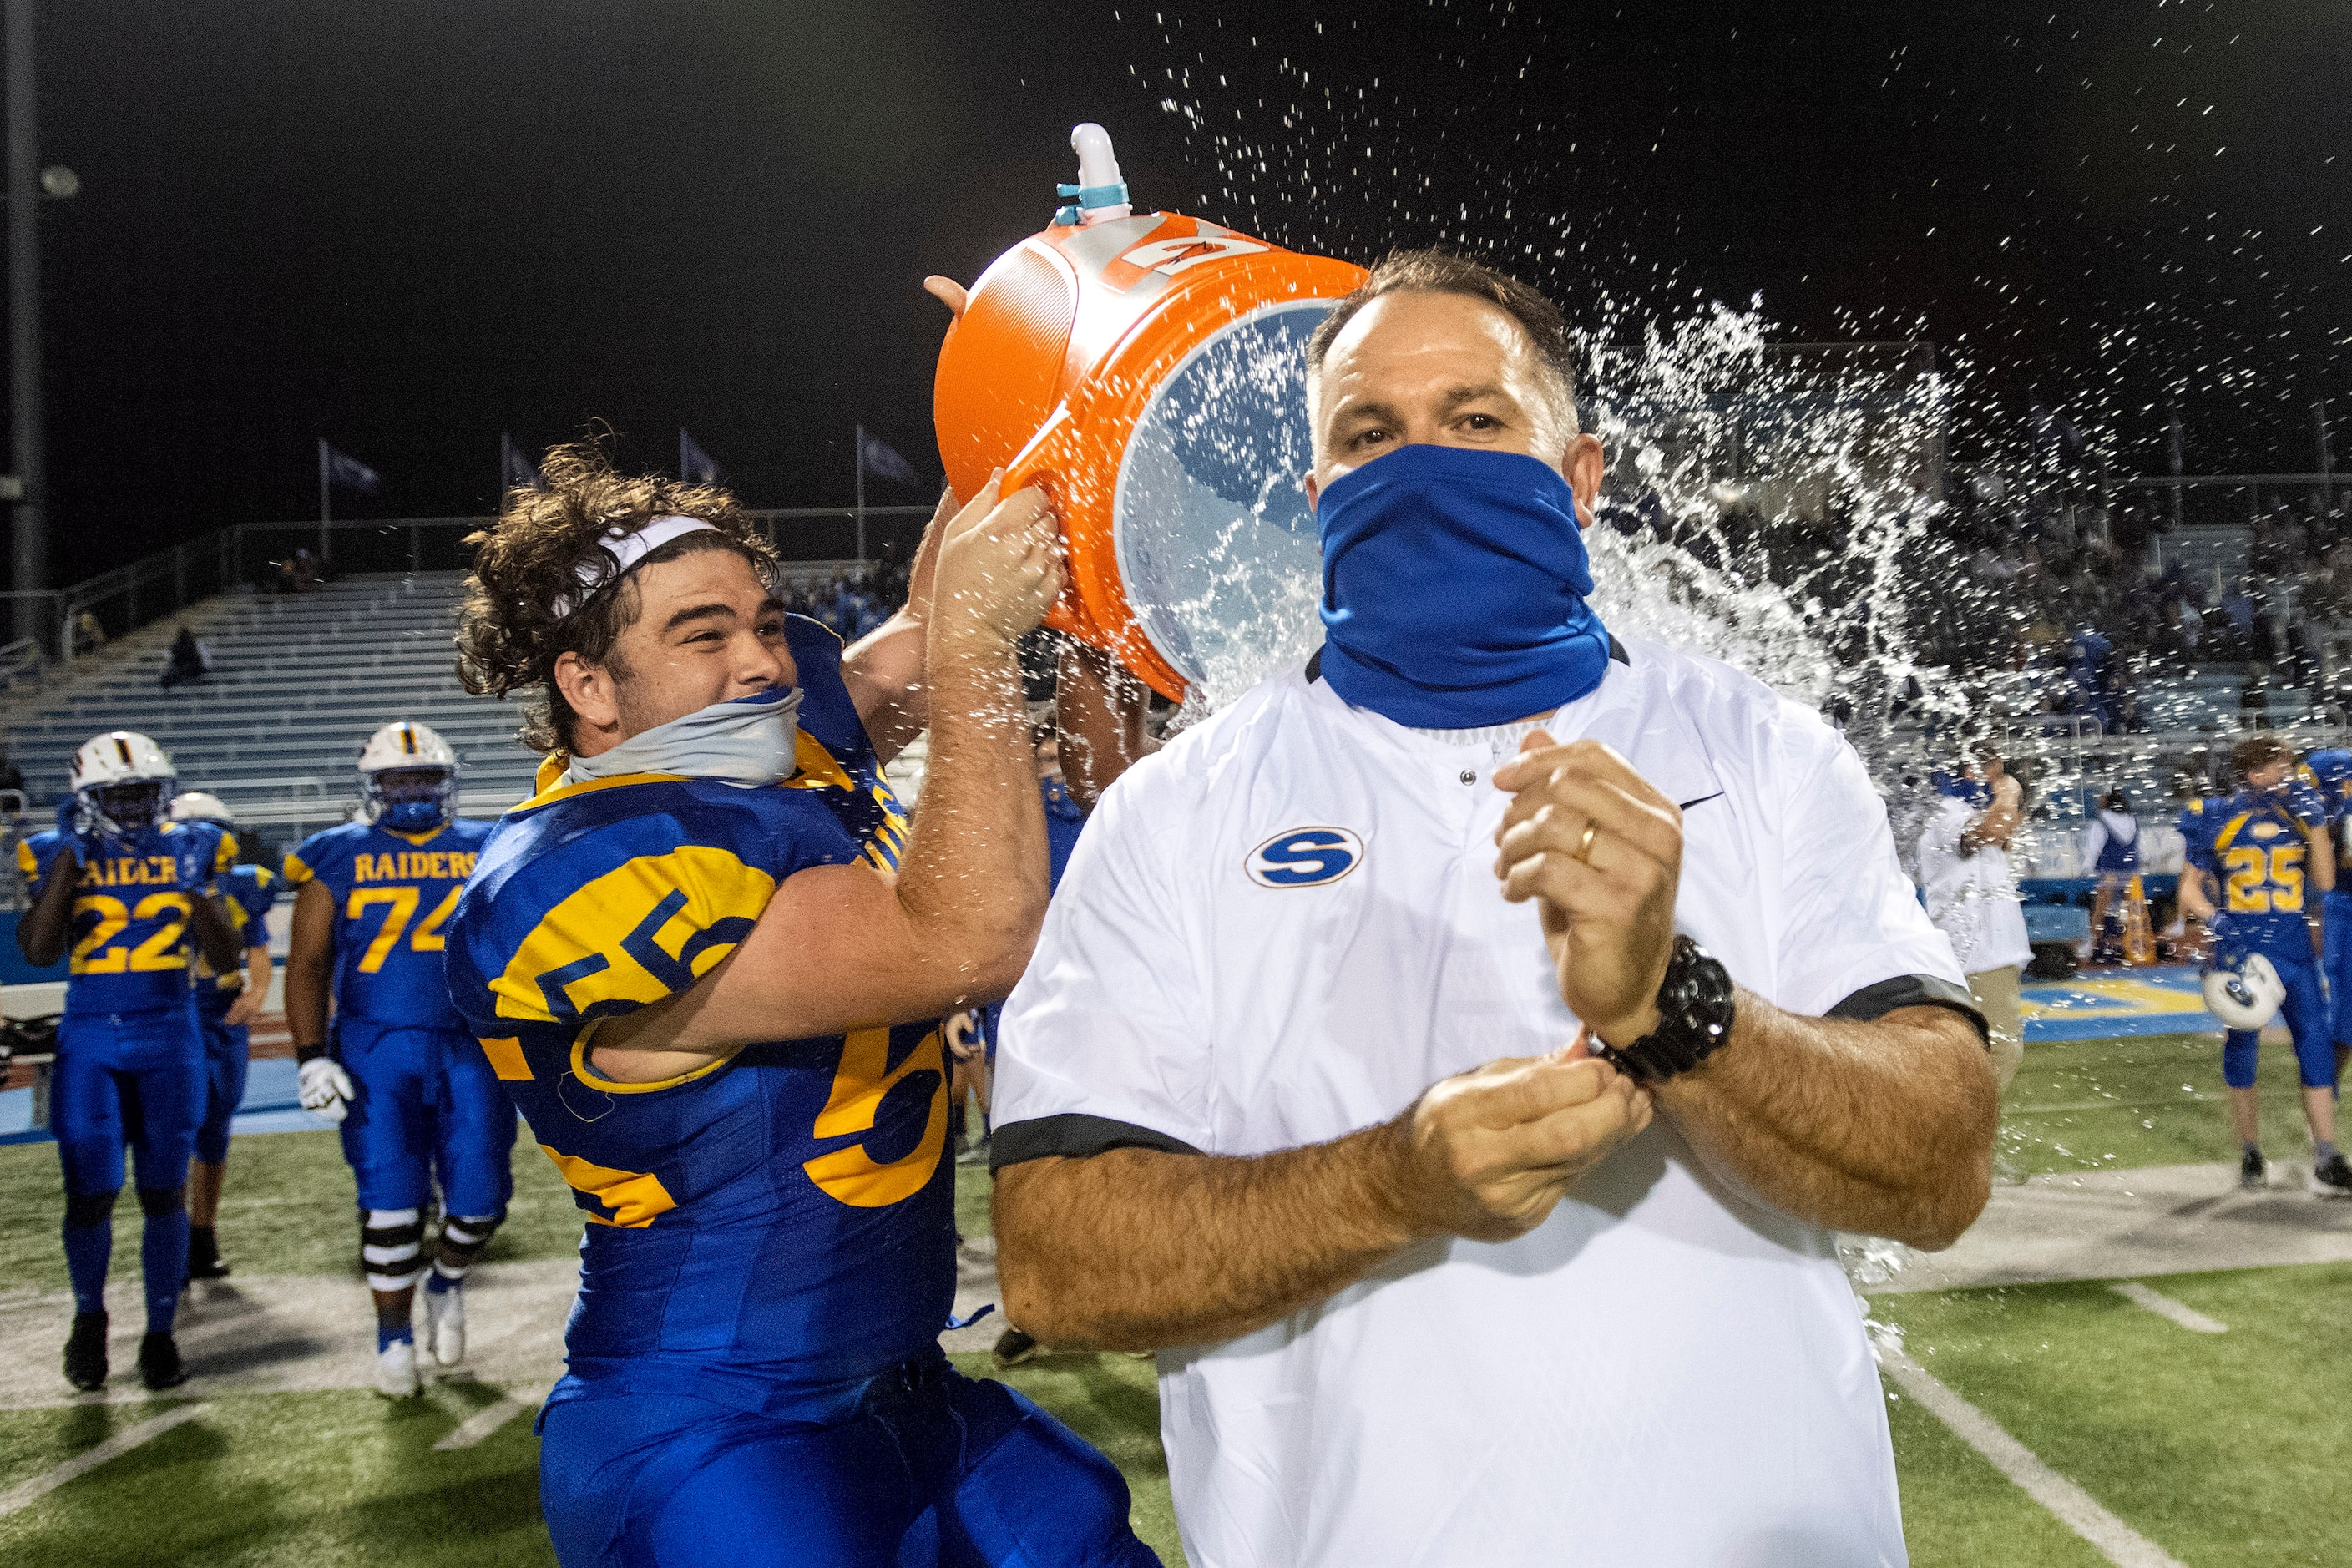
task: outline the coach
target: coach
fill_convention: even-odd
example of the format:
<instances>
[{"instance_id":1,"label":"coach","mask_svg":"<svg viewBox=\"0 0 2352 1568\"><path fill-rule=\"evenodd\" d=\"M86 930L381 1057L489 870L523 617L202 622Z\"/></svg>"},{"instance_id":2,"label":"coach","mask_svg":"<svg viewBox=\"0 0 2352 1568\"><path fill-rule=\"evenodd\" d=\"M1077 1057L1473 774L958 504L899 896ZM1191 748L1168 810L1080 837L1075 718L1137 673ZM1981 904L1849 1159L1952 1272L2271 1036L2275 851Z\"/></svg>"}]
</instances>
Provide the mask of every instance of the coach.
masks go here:
<instances>
[{"instance_id":1,"label":"coach","mask_svg":"<svg viewBox=\"0 0 2352 1568\"><path fill-rule=\"evenodd\" d=\"M1004 1018L994 1160L1000 1268L1008 1314L1045 1343L1160 1349L1164 1436L1178 1514L1195 1568L1318 1564L1883 1564L1906 1558L1886 1420L1860 1311L1833 1255L1837 1230L1948 1246L1986 1202L1996 1101L1983 1035L1948 946L1918 909L1862 764L1826 723L1721 664L1610 633L1593 610L1581 533L1604 468L1599 441L1579 431L1562 317L1533 289L1457 258L1423 253L1391 258L1328 319L1308 351L1326 645L1128 773L1103 799Z\"/></svg>"}]
</instances>

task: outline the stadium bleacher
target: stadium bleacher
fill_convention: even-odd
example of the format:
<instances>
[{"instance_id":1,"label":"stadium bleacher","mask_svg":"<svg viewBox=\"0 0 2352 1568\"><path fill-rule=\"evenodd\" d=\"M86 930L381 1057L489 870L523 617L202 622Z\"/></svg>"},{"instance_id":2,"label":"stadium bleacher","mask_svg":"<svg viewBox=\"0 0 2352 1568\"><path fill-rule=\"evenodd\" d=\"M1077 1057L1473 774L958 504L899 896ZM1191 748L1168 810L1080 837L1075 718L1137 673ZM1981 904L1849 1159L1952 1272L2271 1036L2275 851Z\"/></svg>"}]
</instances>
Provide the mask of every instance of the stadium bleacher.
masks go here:
<instances>
[{"instance_id":1,"label":"stadium bleacher","mask_svg":"<svg viewBox=\"0 0 2352 1568\"><path fill-rule=\"evenodd\" d=\"M434 727L457 750L464 765L462 808L468 816L489 816L530 794L537 759L515 743L516 704L467 695L456 678L453 642L461 574L357 575L306 595L263 595L246 590L216 596L110 645L54 674L42 689L0 704L0 719L37 811L62 790L72 751L94 733L123 727L151 735L173 756L184 788L208 789L231 804L243 822L283 827L287 836L338 822L356 795L353 763L364 738L382 723L404 717ZM205 681L165 690L158 685L168 644L184 624L208 645L214 665Z\"/></svg>"}]
</instances>

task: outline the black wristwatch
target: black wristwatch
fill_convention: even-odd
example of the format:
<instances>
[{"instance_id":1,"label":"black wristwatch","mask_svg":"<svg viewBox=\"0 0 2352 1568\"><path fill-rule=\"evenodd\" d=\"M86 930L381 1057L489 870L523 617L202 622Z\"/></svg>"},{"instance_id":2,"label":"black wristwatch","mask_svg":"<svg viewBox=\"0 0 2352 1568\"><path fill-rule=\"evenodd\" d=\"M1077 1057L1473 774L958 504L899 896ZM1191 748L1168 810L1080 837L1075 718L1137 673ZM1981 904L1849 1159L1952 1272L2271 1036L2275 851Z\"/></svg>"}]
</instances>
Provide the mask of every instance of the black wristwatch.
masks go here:
<instances>
[{"instance_id":1,"label":"black wristwatch","mask_svg":"<svg viewBox=\"0 0 2352 1568\"><path fill-rule=\"evenodd\" d=\"M1645 1083L1655 1083L1693 1069L1728 1041L1735 1018L1735 984L1720 963L1688 936L1678 935L1655 1001L1661 1018L1654 1031L1621 1048L1601 1043L1598 1053L1623 1071Z\"/></svg>"}]
</instances>

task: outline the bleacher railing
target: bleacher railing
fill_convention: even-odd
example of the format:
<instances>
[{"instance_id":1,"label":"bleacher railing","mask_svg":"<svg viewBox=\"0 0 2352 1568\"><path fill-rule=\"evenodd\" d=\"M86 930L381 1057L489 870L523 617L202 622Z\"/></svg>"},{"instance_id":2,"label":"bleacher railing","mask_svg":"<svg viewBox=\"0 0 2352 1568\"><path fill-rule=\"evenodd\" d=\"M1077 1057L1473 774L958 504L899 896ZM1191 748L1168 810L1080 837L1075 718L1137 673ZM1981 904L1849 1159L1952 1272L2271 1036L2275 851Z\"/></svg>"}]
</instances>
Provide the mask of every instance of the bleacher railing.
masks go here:
<instances>
[{"instance_id":1,"label":"bleacher railing","mask_svg":"<svg viewBox=\"0 0 2352 1568\"><path fill-rule=\"evenodd\" d=\"M494 521L485 516L237 524L84 580L63 590L7 595L17 614L16 630L47 658L63 664L201 600L243 584L275 586L280 567L303 549L323 556L334 574L463 570L470 563L464 539ZM753 510L782 560L797 566L841 569L855 565L861 533L872 559L890 551L902 559L912 552L930 507L837 507ZM0 649L0 685L8 681L8 649Z\"/></svg>"}]
</instances>

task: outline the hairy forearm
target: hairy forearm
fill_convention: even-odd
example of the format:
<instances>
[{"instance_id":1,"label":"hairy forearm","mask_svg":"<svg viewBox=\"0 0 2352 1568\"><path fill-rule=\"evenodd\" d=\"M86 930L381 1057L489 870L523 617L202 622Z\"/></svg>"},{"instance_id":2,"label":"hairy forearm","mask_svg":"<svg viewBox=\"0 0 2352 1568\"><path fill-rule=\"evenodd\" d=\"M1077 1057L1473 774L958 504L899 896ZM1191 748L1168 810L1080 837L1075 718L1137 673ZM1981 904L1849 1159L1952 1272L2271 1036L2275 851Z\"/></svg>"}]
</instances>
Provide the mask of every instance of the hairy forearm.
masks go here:
<instances>
[{"instance_id":1,"label":"hairy forearm","mask_svg":"<svg viewBox=\"0 0 2352 1568\"><path fill-rule=\"evenodd\" d=\"M1047 899L1047 856L1043 815L1015 650L1011 641L981 633L943 634L934 630L928 648L933 701L930 758L897 884L899 903L923 946L962 971L968 984L961 1000L989 1000L1005 994L1026 963Z\"/></svg>"},{"instance_id":2,"label":"hairy forearm","mask_svg":"<svg viewBox=\"0 0 2352 1568\"><path fill-rule=\"evenodd\" d=\"M887 763L929 723L924 676L925 626L911 606L898 612L845 653L842 662L843 677L878 757Z\"/></svg>"},{"instance_id":3,"label":"hairy forearm","mask_svg":"<svg viewBox=\"0 0 2352 1568\"><path fill-rule=\"evenodd\" d=\"M1040 1159L1000 1171L993 1203L999 1274L1008 1318L1040 1341L1059 1345L1143 1349L1229 1340L1278 1321L1342 1290L1417 1239L1391 1185L1401 1128L1392 1122L1321 1144L1245 1159L1120 1149L1086 1159Z\"/></svg>"},{"instance_id":4,"label":"hairy forearm","mask_svg":"<svg viewBox=\"0 0 2352 1568\"><path fill-rule=\"evenodd\" d=\"M1109 654L1072 638L1065 638L1058 654L1055 710L1063 775L1075 801L1090 810L1108 785L1152 748L1144 722L1149 702L1142 683L1124 670Z\"/></svg>"},{"instance_id":5,"label":"hairy forearm","mask_svg":"<svg viewBox=\"0 0 2352 1568\"><path fill-rule=\"evenodd\" d=\"M1697 1070L1658 1086L1657 1104L1709 1167L1771 1206L1826 1227L1893 1238L1930 1249L1948 1246L1972 1223L1989 1196L1997 1099L1990 1062L1977 1032L1958 1015L1939 1007L1907 1008L1869 1023L1799 1017L1742 991L1732 1040Z\"/></svg>"}]
</instances>

